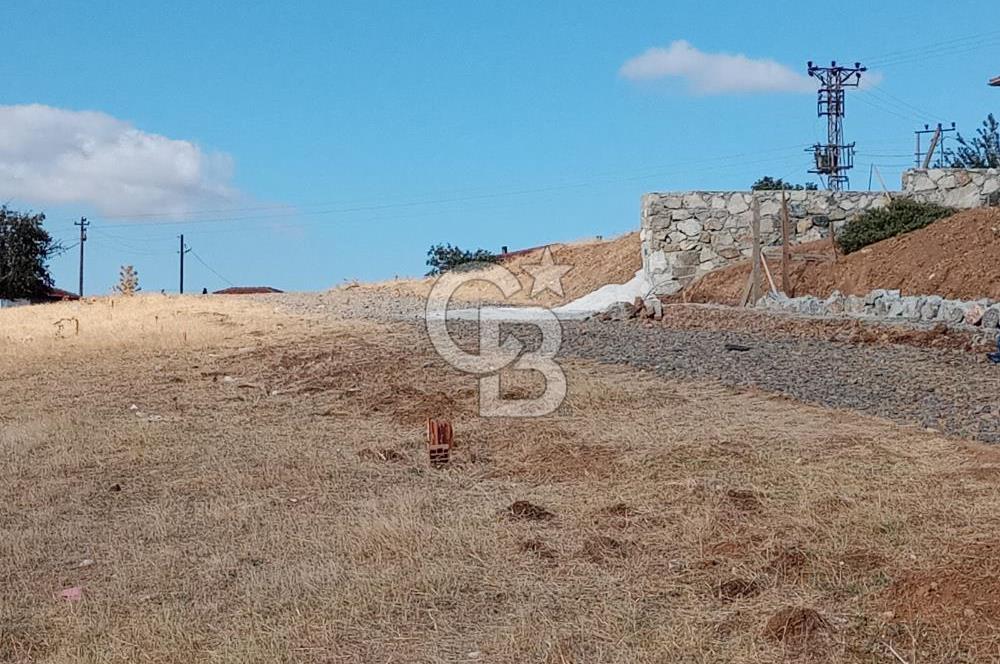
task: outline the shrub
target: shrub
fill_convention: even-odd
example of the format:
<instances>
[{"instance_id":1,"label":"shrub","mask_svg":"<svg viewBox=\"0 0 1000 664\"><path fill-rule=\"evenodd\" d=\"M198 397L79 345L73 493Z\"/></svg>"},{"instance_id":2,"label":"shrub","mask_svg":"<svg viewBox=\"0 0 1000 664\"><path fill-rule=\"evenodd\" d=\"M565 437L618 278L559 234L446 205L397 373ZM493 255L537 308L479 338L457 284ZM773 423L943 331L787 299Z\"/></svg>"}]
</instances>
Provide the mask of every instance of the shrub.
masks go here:
<instances>
[{"instance_id":1,"label":"shrub","mask_svg":"<svg viewBox=\"0 0 1000 664\"><path fill-rule=\"evenodd\" d=\"M764 176L751 185L751 190L756 191L784 190L795 191L813 191L818 190L818 185L814 183L798 184L793 184L785 182L782 178L774 178L770 176Z\"/></svg>"},{"instance_id":2,"label":"shrub","mask_svg":"<svg viewBox=\"0 0 1000 664\"><path fill-rule=\"evenodd\" d=\"M934 204L918 202L907 198L899 198L891 201L889 205L882 208L869 210L847 223L838 234L837 239L839 246L844 253L851 253L875 242L919 229L953 213L953 209Z\"/></svg>"},{"instance_id":3,"label":"shrub","mask_svg":"<svg viewBox=\"0 0 1000 664\"><path fill-rule=\"evenodd\" d=\"M498 257L493 253L483 249L478 249L474 251L462 250L458 247L447 244L438 244L431 247L428 251L426 264L431 268L427 274L429 276L436 276L469 263L494 263L498 261Z\"/></svg>"}]
</instances>

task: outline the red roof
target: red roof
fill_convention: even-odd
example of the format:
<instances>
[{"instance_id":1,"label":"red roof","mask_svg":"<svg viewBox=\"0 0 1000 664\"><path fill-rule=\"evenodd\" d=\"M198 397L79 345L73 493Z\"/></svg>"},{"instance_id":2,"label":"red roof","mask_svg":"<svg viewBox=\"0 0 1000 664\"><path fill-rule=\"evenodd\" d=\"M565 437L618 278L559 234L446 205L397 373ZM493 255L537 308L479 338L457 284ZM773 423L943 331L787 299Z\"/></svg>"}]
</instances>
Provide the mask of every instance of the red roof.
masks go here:
<instances>
[{"instance_id":1,"label":"red roof","mask_svg":"<svg viewBox=\"0 0 1000 664\"><path fill-rule=\"evenodd\" d=\"M79 300L80 296L74 293L54 287L49 289L46 298L53 300Z\"/></svg>"},{"instance_id":2,"label":"red roof","mask_svg":"<svg viewBox=\"0 0 1000 664\"><path fill-rule=\"evenodd\" d=\"M283 291L270 287L231 287L216 291L212 294L233 295L262 294L282 293Z\"/></svg>"}]
</instances>

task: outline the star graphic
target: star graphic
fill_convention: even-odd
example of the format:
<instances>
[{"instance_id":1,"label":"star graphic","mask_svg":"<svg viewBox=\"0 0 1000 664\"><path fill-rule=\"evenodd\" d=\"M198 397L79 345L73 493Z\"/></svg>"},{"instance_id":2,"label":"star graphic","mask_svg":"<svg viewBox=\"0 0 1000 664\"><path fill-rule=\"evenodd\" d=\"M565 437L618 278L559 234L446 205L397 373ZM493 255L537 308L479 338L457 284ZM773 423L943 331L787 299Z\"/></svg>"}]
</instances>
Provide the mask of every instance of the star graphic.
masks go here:
<instances>
[{"instance_id":1,"label":"star graphic","mask_svg":"<svg viewBox=\"0 0 1000 664\"><path fill-rule=\"evenodd\" d=\"M561 281L562 277L573 268L573 266L556 264L549 247L545 247L540 263L523 265L524 269L533 276L533 282L530 296L535 297L548 289L560 297L564 295Z\"/></svg>"}]
</instances>

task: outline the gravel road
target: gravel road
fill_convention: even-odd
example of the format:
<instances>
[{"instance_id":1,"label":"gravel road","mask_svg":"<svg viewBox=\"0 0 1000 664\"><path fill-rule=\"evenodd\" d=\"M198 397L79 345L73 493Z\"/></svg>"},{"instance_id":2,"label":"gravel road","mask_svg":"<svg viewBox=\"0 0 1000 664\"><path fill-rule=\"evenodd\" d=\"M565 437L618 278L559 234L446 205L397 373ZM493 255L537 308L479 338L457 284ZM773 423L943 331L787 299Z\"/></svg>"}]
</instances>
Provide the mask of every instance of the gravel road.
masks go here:
<instances>
[{"instance_id":1,"label":"gravel road","mask_svg":"<svg viewBox=\"0 0 1000 664\"><path fill-rule=\"evenodd\" d=\"M697 314L694 325L690 315L672 329L669 319L648 327L636 322L565 321L561 355L636 366L669 378L717 380L734 387L752 387L783 394L804 402L859 411L903 423L936 429L947 434L1000 444L1000 366L987 363L983 354L954 349L830 341L807 326L776 331L731 325L719 330L719 311ZM293 294L274 296L277 308L293 313L341 318L365 318L416 323L423 318L423 301L414 297L393 297L351 290L316 294ZM726 344L745 346L748 350L726 350ZM702 315L705 327L698 330L697 317Z\"/></svg>"},{"instance_id":2,"label":"gravel road","mask_svg":"<svg viewBox=\"0 0 1000 664\"><path fill-rule=\"evenodd\" d=\"M933 428L948 434L979 439L986 442L1000 442L1000 366L987 363L982 355L955 350L919 348L899 345L880 346L834 342L812 339L773 339L763 335L710 330L675 330L665 326L644 327L634 322L587 322L566 323L562 354L641 367L670 378L710 378L732 386L750 386L787 395L804 402L849 409L884 417L901 423ZM726 344L736 344L749 350L726 350Z\"/></svg>"}]
</instances>

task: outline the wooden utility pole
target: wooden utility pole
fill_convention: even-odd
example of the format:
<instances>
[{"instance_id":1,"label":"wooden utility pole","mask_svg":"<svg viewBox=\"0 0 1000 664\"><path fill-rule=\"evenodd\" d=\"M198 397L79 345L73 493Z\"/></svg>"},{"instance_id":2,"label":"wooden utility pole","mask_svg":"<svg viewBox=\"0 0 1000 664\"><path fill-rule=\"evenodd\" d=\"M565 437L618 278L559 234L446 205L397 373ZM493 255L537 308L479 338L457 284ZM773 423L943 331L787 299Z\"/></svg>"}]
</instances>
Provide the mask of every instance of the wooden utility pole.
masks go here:
<instances>
[{"instance_id":1,"label":"wooden utility pole","mask_svg":"<svg viewBox=\"0 0 1000 664\"><path fill-rule=\"evenodd\" d=\"M791 296L792 294L790 274L790 224L787 193L783 189L782 194L782 257L781 262L782 290L786 295Z\"/></svg>"},{"instance_id":2,"label":"wooden utility pole","mask_svg":"<svg viewBox=\"0 0 1000 664\"><path fill-rule=\"evenodd\" d=\"M930 162L934 152L942 136L942 128L939 123L932 137L926 154L921 165L922 170L929 168Z\"/></svg>"},{"instance_id":3,"label":"wooden utility pole","mask_svg":"<svg viewBox=\"0 0 1000 664\"><path fill-rule=\"evenodd\" d=\"M87 239L86 230L90 223L86 217L81 217L80 222L76 222L73 224L80 227L80 234L79 245L80 249L79 256L79 290L78 294L82 299L84 288L84 246Z\"/></svg>"},{"instance_id":4,"label":"wooden utility pole","mask_svg":"<svg viewBox=\"0 0 1000 664\"><path fill-rule=\"evenodd\" d=\"M180 245L180 269L179 290L180 294L184 294L184 257L186 253L190 251L190 249L186 247L183 234L179 235Z\"/></svg>"}]
</instances>

